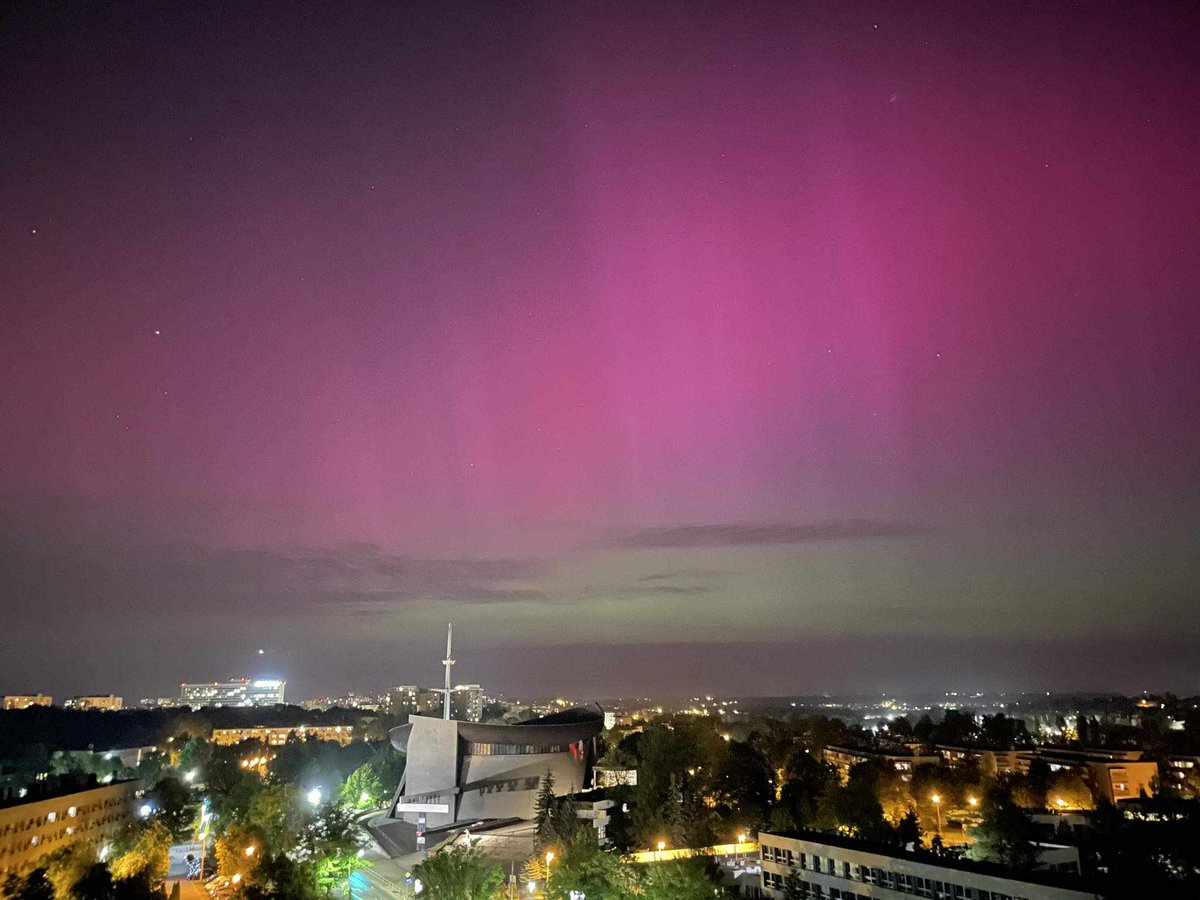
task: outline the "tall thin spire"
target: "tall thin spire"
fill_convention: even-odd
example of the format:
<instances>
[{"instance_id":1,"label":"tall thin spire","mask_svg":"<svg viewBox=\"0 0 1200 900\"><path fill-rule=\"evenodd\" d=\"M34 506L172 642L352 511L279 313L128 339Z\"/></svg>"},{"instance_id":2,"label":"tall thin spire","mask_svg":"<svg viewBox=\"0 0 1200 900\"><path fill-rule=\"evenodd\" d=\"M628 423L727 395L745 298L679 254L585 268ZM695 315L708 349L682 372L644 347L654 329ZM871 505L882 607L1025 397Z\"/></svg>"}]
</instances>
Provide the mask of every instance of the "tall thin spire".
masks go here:
<instances>
[{"instance_id":1,"label":"tall thin spire","mask_svg":"<svg viewBox=\"0 0 1200 900\"><path fill-rule=\"evenodd\" d=\"M445 670L443 716L445 720L451 719L451 700L452 668L455 662L452 656L452 623L448 623L446 653L443 663Z\"/></svg>"}]
</instances>

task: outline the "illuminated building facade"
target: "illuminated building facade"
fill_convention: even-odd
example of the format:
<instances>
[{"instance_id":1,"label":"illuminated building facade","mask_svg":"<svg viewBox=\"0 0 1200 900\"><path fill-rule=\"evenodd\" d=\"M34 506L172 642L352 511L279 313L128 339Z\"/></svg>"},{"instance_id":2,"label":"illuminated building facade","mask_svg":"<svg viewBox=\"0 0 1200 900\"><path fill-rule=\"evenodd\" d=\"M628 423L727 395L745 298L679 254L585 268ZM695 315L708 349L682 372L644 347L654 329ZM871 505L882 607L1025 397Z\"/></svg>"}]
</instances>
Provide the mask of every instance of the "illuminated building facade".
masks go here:
<instances>
[{"instance_id":1,"label":"illuminated building facade","mask_svg":"<svg viewBox=\"0 0 1200 900\"><path fill-rule=\"evenodd\" d=\"M264 680L237 679L227 682L201 683L185 683L181 685L180 704L197 708L208 706L216 707L229 706L239 707L270 706L284 703L284 694L286 682L281 680Z\"/></svg>"},{"instance_id":2,"label":"illuminated building facade","mask_svg":"<svg viewBox=\"0 0 1200 900\"><path fill-rule=\"evenodd\" d=\"M99 857L104 849L137 815L140 781L133 780L105 785L86 790L41 797L0 800L0 875L27 871L52 852L81 843L95 847Z\"/></svg>"},{"instance_id":3,"label":"illuminated building facade","mask_svg":"<svg viewBox=\"0 0 1200 900\"><path fill-rule=\"evenodd\" d=\"M32 695L5 695L2 709L9 710L18 710L33 707L48 707L53 705L53 699L50 695L36 694Z\"/></svg>"},{"instance_id":4,"label":"illuminated building facade","mask_svg":"<svg viewBox=\"0 0 1200 900\"><path fill-rule=\"evenodd\" d=\"M72 697L63 703L65 709L104 711L110 712L119 711L123 708L123 697L111 695L89 695Z\"/></svg>"},{"instance_id":5,"label":"illuminated building facade","mask_svg":"<svg viewBox=\"0 0 1200 900\"><path fill-rule=\"evenodd\" d=\"M217 745L231 745L251 740L259 741L269 746L281 746L294 736L301 741L311 738L347 745L353 741L353 725L301 725L299 726L271 727L263 726L236 728L215 728L212 732L212 742Z\"/></svg>"}]
</instances>

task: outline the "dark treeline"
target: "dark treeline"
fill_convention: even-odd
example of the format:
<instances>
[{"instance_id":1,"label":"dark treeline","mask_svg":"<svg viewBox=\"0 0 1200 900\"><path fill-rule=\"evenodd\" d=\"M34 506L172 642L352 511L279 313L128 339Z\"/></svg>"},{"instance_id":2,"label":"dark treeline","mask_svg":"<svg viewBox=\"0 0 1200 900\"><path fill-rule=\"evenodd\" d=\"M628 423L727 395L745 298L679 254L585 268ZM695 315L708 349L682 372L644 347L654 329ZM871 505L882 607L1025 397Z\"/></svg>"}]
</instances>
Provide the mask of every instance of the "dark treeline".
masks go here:
<instances>
[{"instance_id":1,"label":"dark treeline","mask_svg":"<svg viewBox=\"0 0 1200 900\"><path fill-rule=\"evenodd\" d=\"M122 710L118 712L71 710L54 707L33 707L21 710L0 711L0 761L20 757L31 745L40 745L48 751L101 750L157 745L171 737L204 736L214 728L265 726L278 727L300 725L360 725L367 716L361 711L336 708L325 711L304 709L298 706L281 705L272 707L240 708L225 707L194 710L183 708Z\"/></svg>"}]
</instances>

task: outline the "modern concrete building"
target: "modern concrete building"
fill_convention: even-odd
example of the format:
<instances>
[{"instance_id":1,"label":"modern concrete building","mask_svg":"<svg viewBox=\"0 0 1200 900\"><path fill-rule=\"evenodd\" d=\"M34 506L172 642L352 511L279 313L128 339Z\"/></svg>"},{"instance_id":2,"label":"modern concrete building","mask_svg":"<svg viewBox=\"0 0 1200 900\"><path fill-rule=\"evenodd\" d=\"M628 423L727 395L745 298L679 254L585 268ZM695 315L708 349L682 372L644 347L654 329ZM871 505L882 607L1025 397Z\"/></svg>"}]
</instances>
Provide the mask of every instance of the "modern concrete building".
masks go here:
<instances>
[{"instance_id":1,"label":"modern concrete building","mask_svg":"<svg viewBox=\"0 0 1200 900\"><path fill-rule=\"evenodd\" d=\"M391 731L391 744L406 757L405 771L387 817L372 824L386 832L389 843L407 853L424 846L424 832L456 826L470 827L474 835L478 826L490 823L527 821L534 819L537 794L547 771L553 776L556 796L570 795L589 787L591 766L596 757L595 739L603 727L603 715L598 710L576 709L512 725L483 724L411 715L408 723Z\"/></svg>"},{"instance_id":2,"label":"modern concrete building","mask_svg":"<svg viewBox=\"0 0 1200 900\"><path fill-rule=\"evenodd\" d=\"M96 847L98 855L136 815L141 782L132 780L87 789L20 798L0 799L0 875L12 872L22 872L34 867L43 856L67 846L83 843Z\"/></svg>"},{"instance_id":3,"label":"modern concrete building","mask_svg":"<svg viewBox=\"0 0 1200 900\"><path fill-rule=\"evenodd\" d=\"M208 706L217 707L228 706L245 707L283 704L286 682L281 680L265 680L235 679L228 682L199 683L185 683L181 685L179 704L196 708Z\"/></svg>"},{"instance_id":4,"label":"modern concrete building","mask_svg":"<svg viewBox=\"0 0 1200 900\"><path fill-rule=\"evenodd\" d=\"M123 697L111 695L88 695L72 697L63 703L65 709L107 711L120 711L123 707Z\"/></svg>"},{"instance_id":5,"label":"modern concrete building","mask_svg":"<svg viewBox=\"0 0 1200 900\"><path fill-rule=\"evenodd\" d=\"M33 695L4 695L3 710L18 710L33 707L48 707L53 705L53 700L51 696L38 693Z\"/></svg>"},{"instance_id":6,"label":"modern concrete building","mask_svg":"<svg viewBox=\"0 0 1200 900\"><path fill-rule=\"evenodd\" d=\"M1071 876L1053 872L1016 872L994 865L962 861L925 852L911 852L860 840L813 832L760 833L762 890L767 897L782 898L785 879L793 872L799 878L806 900L910 900L914 897L932 900L1095 900L1101 896Z\"/></svg>"},{"instance_id":7,"label":"modern concrete building","mask_svg":"<svg viewBox=\"0 0 1200 900\"><path fill-rule=\"evenodd\" d=\"M294 736L302 741L313 737L319 740L332 741L345 746L353 741L353 725L302 725L277 727L261 726L238 728L213 728L211 741L216 745L232 745L251 740L260 741L269 746L281 746Z\"/></svg>"}]
</instances>

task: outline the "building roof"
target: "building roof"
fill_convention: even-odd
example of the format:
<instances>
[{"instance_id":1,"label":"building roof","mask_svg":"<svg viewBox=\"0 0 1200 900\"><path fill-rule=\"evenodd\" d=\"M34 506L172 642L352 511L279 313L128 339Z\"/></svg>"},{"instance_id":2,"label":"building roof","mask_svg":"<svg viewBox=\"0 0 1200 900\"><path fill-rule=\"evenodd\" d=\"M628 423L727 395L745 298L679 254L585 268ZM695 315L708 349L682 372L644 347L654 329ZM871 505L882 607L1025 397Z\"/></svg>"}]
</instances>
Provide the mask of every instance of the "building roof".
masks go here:
<instances>
[{"instance_id":1,"label":"building roof","mask_svg":"<svg viewBox=\"0 0 1200 900\"><path fill-rule=\"evenodd\" d=\"M129 779L113 780L107 783L102 783L94 776L87 776L76 778L61 776L57 780L46 782L39 782L27 789L27 793L22 797L15 788L9 795L0 795L0 809L5 809L63 798L76 794L102 789L106 789L136 783L139 779Z\"/></svg>"},{"instance_id":2,"label":"building roof","mask_svg":"<svg viewBox=\"0 0 1200 900\"><path fill-rule=\"evenodd\" d=\"M514 724L480 723L451 720L457 727L457 737L472 743L491 744L522 744L551 747L588 739L600 733L603 728L603 716L600 712L583 708L578 708ZM410 723L392 729L389 735L392 745L401 752L407 752L407 742L412 729L411 719L423 717L410 716Z\"/></svg>"},{"instance_id":3,"label":"building roof","mask_svg":"<svg viewBox=\"0 0 1200 900\"><path fill-rule=\"evenodd\" d=\"M1097 893L1095 887L1081 877L1059 872L1040 870L1017 870L996 863L982 862L946 856L923 850L910 851L898 846L830 833L802 829L798 830L762 832L759 836L761 844L763 838L774 836L795 840L807 841L843 849L876 854L933 866L1029 883L1077 890L1088 893Z\"/></svg>"}]
</instances>

